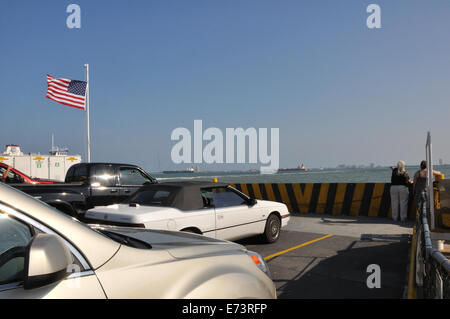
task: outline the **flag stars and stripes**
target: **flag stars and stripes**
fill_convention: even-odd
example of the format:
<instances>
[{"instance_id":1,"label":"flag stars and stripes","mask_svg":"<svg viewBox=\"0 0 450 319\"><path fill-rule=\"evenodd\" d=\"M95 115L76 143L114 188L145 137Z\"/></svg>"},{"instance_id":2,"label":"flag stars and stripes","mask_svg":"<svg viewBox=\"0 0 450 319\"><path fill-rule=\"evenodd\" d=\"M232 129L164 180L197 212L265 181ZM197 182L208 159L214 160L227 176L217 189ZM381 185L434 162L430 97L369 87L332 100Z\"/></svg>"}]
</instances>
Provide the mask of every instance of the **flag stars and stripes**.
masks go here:
<instances>
[{"instance_id":1,"label":"flag stars and stripes","mask_svg":"<svg viewBox=\"0 0 450 319\"><path fill-rule=\"evenodd\" d=\"M74 94L79 95L84 97L85 95L86 89L86 85L87 83L83 81L73 80L72 80L69 85L68 88L68 92Z\"/></svg>"},{"instance_id":2,"label":"flag stars and stripes","mask_svg":"<svg viewBox=\"0 0 450 319\"><path fill-rule=\"evenodd\" d=\"M87 82L62 78L55 78L47 74L47 80L48 86L47 93L46 97L55 101L61 104L81 109L85 109L86 93Z\"/></svg>"}]
</instances>

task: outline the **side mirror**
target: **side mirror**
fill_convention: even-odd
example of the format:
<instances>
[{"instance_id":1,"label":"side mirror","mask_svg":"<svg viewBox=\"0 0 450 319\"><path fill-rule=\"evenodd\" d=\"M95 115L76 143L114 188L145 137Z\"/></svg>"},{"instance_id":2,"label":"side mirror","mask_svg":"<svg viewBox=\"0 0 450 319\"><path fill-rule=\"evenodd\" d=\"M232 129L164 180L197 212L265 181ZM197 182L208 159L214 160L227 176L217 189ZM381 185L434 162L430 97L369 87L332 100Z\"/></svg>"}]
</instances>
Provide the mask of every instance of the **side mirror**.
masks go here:
<instances>
[{"instance_id":1,"label":"side mirror","mask_svg":"<svg viewBox=\"0 0 450 319\"><path fill-rule=\"evenodd\" d=\"M248 201L248 205L251 206L255 206L253 205L257 204L257 200L254 198L250 198Z\"/></svg>"},{"instance_id":2,"label":"side mirror","mask_svg":"<svg viewBox=\"0 0 450 319\"><path fill-rule=\"evenodd\" d=\"M57 282L65 278L68 274L67 269L73 262L73 258L69 249L60 238L54 235L44 234L38 234L31 242L25 257L25 270L24 289L33 289Z\"/></svg>"}]
</instances>

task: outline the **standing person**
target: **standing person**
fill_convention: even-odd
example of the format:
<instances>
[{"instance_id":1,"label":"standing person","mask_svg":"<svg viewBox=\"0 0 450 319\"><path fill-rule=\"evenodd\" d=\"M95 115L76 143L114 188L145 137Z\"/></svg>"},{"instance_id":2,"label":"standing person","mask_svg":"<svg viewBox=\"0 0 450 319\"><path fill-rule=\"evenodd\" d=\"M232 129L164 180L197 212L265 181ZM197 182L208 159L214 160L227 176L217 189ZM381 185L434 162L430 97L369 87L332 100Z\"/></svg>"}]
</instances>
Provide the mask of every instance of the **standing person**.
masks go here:
<instances>
[{"instance_id":1,"label":"standing person","mask_svg":"<svg viewBox=\"0 0 450 319\"><path fill-rule=\"evenodd\" d=\"M427 171L427 164L425 160L423 160L420 164L420 170L417 171L414 175L413 189L415 198L416 200L417 209L421 209L421 201L422 197L421 196L422 192L426 189ZM433 175L439 175L442 173L439 171L433 170Z\"/></svg>"},{"instance_id":2,"label":"standing person","mask_svg":"<svg viewBox=\"0 0 450 319\"><path fill-rule=\"evenodd\" d=\"M396 168L392 167L391 185L390 190L392 209L392 220L397 221L399 210L401 223L405 221L407 217L408 205L409 192L408 185L412 182L405 167L406 166L404 161L399 161Z\"/></svg>"}]
</instances>

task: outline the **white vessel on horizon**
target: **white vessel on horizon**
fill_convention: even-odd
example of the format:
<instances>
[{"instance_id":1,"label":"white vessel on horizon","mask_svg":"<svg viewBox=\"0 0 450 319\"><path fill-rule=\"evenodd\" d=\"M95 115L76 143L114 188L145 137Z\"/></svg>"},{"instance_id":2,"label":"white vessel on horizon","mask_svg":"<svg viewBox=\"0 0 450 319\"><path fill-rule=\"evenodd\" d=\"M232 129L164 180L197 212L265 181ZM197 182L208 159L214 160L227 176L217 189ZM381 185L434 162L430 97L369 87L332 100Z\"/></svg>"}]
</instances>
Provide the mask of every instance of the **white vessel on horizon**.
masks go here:
<instances>
[{"instance_id":1,"label":"white vessel on horizon","mask_svg":"<svg viewBox=\"0 0 450 319\"><path fill-rule=\"evenodd\" d=\"M52 149L48 155L42 155L39 153L32 153L24 154L21 150L20 146L16 144L7 144L5 152L0 154L0 162L10 166L33 178L50 179L60 181L64 181L67 170L73 165L81 162L82 160L81 155L68 155L69 151L67 147L60 148L52 146Z\"/></svg>"}]
</instances>

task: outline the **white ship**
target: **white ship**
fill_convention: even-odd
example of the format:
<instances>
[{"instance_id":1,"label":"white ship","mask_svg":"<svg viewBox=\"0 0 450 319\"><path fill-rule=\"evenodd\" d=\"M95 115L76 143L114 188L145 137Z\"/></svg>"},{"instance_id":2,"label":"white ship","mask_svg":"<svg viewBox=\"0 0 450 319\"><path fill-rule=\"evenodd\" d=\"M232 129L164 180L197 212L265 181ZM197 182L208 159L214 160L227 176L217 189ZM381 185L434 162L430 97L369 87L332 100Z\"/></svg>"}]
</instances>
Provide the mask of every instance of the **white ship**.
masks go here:
<instances>
[{"instance_id":1,"label":"white ship","mask_svg":"<svg viewBox=\"0 0 450 319\"><path fill-rule=\"evenodd\" d=\"M32 153L24 154L21 150L19 145L13 144L8 144L5 151L0 156L0 162L8 165L16 169L33 178L50 179L60 181L64 181L67 170L73 165L82 162L81 155L68 155L68 148L60 148L52 146L52 149L48 155L42 155L39 153Z\"/></svg>"},{"instance_id":2,"label":"white ship","mask_svg":"<svg viewBox=\"0 0 450 319\"><path fill-rule=\"evenodd\" d=\"M199 172L199 168L190 167L185 170L166 170L162 172L165 174L170 174L187 173L195 173Z\"/></svg>"},{"instance_id":3,"label":"white ship","mask_svg":"<svg viewBox=\"0 0 450 319\"><path fill-rule=\"evenodd\" d=\"M307 169L305 165L303 164L299 165L298 167L294 168L282 168L278 170L278 172L282 172L299 171L307 171Z\"/></svg>"}]
</instances>

